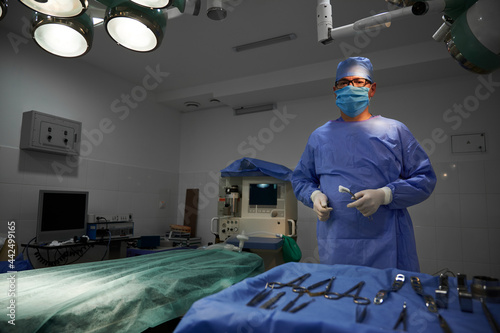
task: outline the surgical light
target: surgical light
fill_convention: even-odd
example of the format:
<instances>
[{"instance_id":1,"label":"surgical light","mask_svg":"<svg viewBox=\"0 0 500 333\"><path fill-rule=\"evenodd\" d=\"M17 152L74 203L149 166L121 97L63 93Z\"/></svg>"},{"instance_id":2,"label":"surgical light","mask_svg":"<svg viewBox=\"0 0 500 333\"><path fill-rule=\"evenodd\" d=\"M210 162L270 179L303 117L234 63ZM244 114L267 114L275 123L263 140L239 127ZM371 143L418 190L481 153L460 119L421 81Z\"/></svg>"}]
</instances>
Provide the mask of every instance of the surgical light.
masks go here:
<instances>
[{"instance_id":1,"label":"surgical light","mask_svg":"<svg viewBox=\"0 0 500 333\"><path fill-rule=\"evenodd\" d=\"M487 74L492 72L500 67L500 22L497 17L500 12L500 1L496 0L479 0L464 12L459 15L456 19L452 19L452 23L444 39L448 50L453 59L459 62L461 66L470 71L481 74Z\"/></svg>"},{"instance_id":2,"label":"surgical light","mask_svg":"<svg viewBox=\"0 0 500 333\"><path fill-rule=\"evenodd\" d=\"M160 9L152 9L143 7L130 2L125 1L118 4L113 7L108 9L104 21L106 29L111 38L120 45L131 50L141 52L147 52L152 51L159 47L162 41L166 24L165 14Z\"/></svg>"},{"instance_id":3,"label":"surgical light","mask_svg":"<svg viewBox=\"0 0 500 333\"><path fill-rule=\"evenodd\" d=\"M82 14L76 18L68 19L49 16L39 13L35 13L32 23L32 35L35 41L41 48L50 53L58 56L72 58L82 56L90 50L93 38L93 26L90 18L87 14Z\"/></svg>"},{"instance_id":4,"label":"surgical light","mask_svg":"<svg viewBox=\"0 0 500 333\"><path fill-rule=\"evenodd\" d=\"M88 0L18 0L23 4L34 11L48 15L60 17L74 17L79 15L85 11L89 6Z\"/></svg>"},{"instance_id":5,"label":"surgical light","mask_svg":"<svg viewBox=\"0 0 500 333\"><path fill-rule=\"evenodd\" d=\"M500 1L496 0L434 0L422 1L400 0L385 0L402 8L364 18L348 25L333 28L332 11L330 0L318 0L317 9L317 19L318 41L324 44L328 44L339 38L343 38L379 28L388 28L394 20L414 15L419 16L434 13L444 12L444 22L432 37L437 41L444 41L451 56L465 68L475 73L486 74L500 68L500 21L498 17L500 10Z\"/></svg>"},{"instance_id":6,"label":"surgical light","mask_svg":"<svg viewBox=\"0 0 500 333\"><path fill-rule=\"evenodd\" d=\"M8 5L7 0L0 0L0 20L1 20L5 17L7 13Z\"/></svg>"},{"instance_id":7,"label":"surgical light","mask_svg":"<svg viewBox=\"0 0 500 333\"><path fill-rule=\"evenodd\" d=\"M172 1L168 0L130 0L133 2L137 4L145 7L159 9L167 7L170 3Z\"/></svg>"}]
</instances>

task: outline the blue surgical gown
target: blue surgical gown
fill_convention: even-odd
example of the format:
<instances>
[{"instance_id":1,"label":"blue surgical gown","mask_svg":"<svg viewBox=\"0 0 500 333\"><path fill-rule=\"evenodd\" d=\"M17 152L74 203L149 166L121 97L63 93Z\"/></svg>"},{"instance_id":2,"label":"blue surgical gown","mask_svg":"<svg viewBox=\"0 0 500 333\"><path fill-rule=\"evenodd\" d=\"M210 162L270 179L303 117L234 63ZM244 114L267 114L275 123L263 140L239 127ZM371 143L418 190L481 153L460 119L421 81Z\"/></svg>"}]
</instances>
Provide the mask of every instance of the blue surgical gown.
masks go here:
<instances>
[{"instance_id":1,"label":"blue surgical gown","mask_svg":"<svg viewBox=\"0 0 500 333\"><path fill-rule=\"evenodd\" d=\"M317 221L317 234L320 262L326 264L347 264L369 266L377 268L395 268L418 272L419 267L412 221L406 208L421 202L429 197L436 185L436 176L427 155L406 126L397 120L376 116L364 121L354 122L344 122L341 118L328 122L314 131L310 136L304 152L292 176L292 183L296 197L308 207L314 207L310 197L313 191L321 190L329 198L329 206L333 208L327 221ZM386 186L392 190L393 200L389 205L381 205L372 218L364 217L357 209L345 207L352 201L350 194L338 192L339 184L348 188L354 193L367 189L376 189Z\"/></svg>"}]
</instances>

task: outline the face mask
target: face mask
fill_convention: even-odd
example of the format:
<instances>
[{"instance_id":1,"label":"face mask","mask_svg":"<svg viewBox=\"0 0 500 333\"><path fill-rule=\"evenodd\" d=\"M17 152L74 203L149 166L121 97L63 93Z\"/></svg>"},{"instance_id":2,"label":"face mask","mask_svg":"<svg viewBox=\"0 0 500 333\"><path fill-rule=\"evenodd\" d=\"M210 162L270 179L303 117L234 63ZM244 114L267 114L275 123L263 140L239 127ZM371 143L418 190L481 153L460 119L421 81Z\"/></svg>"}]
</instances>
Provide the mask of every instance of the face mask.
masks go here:
<instances>
[{"instance_id":1,"label":"face mask","mask_svg":"<svg viewBox=\"0 0 500 333\"><path fill-rule=\"evenodd\" d=\"M345 87L336 91L336 104L347 116L351 117L355 117L362 113L366 108L369 104L368 87L356 87L349 85Z\"/></svg>"}]
</instances>

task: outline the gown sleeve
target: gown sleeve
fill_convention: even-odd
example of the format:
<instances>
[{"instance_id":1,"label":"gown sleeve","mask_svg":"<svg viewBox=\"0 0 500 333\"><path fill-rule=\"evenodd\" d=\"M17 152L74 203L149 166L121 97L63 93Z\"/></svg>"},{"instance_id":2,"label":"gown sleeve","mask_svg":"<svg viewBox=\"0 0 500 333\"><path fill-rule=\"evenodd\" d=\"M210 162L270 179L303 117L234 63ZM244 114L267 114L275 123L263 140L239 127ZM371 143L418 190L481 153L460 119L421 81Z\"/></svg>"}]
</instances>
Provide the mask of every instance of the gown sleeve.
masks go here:
<instances>
[{"instance_id":1,"label":"gown sleeve","mask_svg":"<svg viewBox=\"0 0 500 333\"><path fill-rule=\"evenodd\" d=\"M393 196L393 200L387 207L391 209L402 209L419 203L427 199L431 194L435 187L437 179L428 156L421 146L406 126L402 125L400 136L402 142L403 152L403 162L400 177L394 181L390 182L387 186L392 190Z\"/></svg>"},{"instance_id":2,"label":"gown sleeve","mask_svg":"<svg viewBox=\"0 0 500 333\"><path fill-rule=\"evenodd\" d=\"M303 153L293 173L291 182L296 198L308 207L312 208L313 204L310 198L311 195L314 191L319 189L319 179L316 173L314 154L314 149L312 143L313 139L310 137Z\"/></svg>"}]
</instances>

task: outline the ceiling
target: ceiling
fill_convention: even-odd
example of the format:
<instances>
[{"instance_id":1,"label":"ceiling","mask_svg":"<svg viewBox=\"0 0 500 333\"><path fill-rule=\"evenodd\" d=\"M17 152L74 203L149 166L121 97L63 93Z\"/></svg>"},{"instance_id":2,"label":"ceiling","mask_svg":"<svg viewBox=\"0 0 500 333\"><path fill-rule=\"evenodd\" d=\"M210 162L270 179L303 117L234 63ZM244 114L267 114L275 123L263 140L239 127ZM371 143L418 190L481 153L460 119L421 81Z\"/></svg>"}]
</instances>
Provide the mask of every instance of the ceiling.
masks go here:
<instances>
[{"instance_id":1,"label":"ceiling","mask_svg":"<svg viewBox=\"0 0 500 333\"><path fill-rule=\"evenodd\" d=\"M347 56L368 56L374 64L376 79L379 85L390 85L410 80L420 81L441 77L463 75L465 71L448 55L445 45L434 41L432 36L442 23L440 14L407 17L393 22L391 27L371 34L345 38L326 45L317 42L316 0L228 0L228 17L221 21L212 21L206 15L207 0L202 0L199 16L185 15L167 21L167 28L161 47L150 53L141 53L128 50L116 44L107 34L103 26L95 26L93 46L89 53L71 61L81 61L122 78L133 84L141 85L149 67L163 72L164 80L154 91L159 103L182 112L200 110L226 105L234 108L244 106L325 95L330 93L337 63ZM334 27L338 27L377 13L395 9L383 0L332 0ZM31 12L15 0L10 0L7 17L0 22L0 26L12 31L21 30L20 17L31 18ZM232 50L235 46L283 35L296 33L297 39L239 53ZM199 107L186 106L186 102L197 102ZM100 3L90 2L101 7Z\"/></svg>"}]
</instances>

